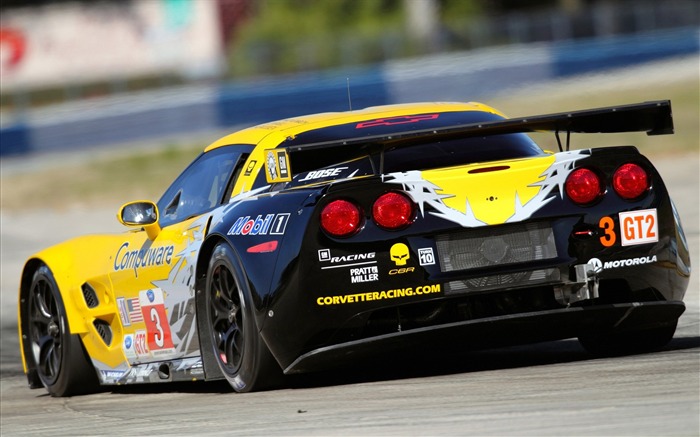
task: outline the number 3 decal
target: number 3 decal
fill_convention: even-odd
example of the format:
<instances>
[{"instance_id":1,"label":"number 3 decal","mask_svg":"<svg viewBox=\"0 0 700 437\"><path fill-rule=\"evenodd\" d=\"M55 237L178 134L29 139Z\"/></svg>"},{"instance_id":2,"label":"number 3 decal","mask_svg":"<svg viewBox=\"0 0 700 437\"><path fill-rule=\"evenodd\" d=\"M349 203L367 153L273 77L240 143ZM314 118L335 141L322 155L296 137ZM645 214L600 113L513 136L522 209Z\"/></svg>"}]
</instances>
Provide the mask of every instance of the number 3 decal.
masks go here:
<instances>
[{"instance_id":1,"label":"number 3 decal","mask_svg":"<svg viewBox=\"0 0 700 437\"><path fill-rule=\"evenodd\" d=\"M156 332L154 334L154 338L155 344L159 347L157 348L162 348L164 344L163 331L158 313L155 307L151 307L150 314L150 320L154 323Z\"/></svg>"},{"instance_id":2,"label":"number 3 decal","mask_svg":"<svg viewBox=\"0 0 700 437\"><path fill-rule=\"evenodd\" d=\"M158 288L141 291L139 295L142 313L144 317L144 322L146 326L147 340L148 347L152 355L156 356L166 354L172 352L174 347L170 328L164 303L164 298L162 290Z\"/></svg>"},{"instance_id":3,"label":"number 3 decal","mask_svg":"<svg viewBox=\"0 0 700 437\"><path fill-rule=\"evenodd\" d=\"M604 230L604 235L600 237L600 241L603 246L609 247L615 244L617 238L616 234L614 230L614 222L611 217L606 217L601 218L599 222L599 227Z\"/></svg>"}]
</instances>

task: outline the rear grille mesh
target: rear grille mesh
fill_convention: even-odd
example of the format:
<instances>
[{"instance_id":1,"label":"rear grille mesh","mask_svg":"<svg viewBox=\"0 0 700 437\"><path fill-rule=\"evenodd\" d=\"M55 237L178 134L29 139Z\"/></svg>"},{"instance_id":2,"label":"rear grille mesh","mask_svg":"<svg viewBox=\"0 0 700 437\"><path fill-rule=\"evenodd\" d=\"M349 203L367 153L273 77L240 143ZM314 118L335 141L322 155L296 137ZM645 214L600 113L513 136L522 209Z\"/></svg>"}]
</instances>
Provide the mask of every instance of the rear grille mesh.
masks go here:
<instances>
[{"instance_id":1,"label":"rear grille mesh","mask_svg":"<svg viewBox=\"0 0 700 437\"><path fill-rule=\"evenodd\" d=\"M525 284L531 286L560 280L561 277L559 269L543 269L532 271L493 275L448 282L445 291L447 295L452 292L483 291L498 289Z\"/></svg>"},{"instance_id":2,"label":"rear grille mesh","mask_svg":"<svg viewBox=\"0 0 700 437\"><path fill-rule=\"evenodd\" d=\"M511 224L495 227L485 227L456 233L437 236L436 243L441 272L469 271L475 269L497 266L508 266L556 258L557 253L553 230L547 222ZM449 282L448 287L451 291L480 289L484 290L525 283L540 283L559 279L559 271L555 269L543 269L545 270L528 271L493 275Z\"/></svg>"}]
</instances>

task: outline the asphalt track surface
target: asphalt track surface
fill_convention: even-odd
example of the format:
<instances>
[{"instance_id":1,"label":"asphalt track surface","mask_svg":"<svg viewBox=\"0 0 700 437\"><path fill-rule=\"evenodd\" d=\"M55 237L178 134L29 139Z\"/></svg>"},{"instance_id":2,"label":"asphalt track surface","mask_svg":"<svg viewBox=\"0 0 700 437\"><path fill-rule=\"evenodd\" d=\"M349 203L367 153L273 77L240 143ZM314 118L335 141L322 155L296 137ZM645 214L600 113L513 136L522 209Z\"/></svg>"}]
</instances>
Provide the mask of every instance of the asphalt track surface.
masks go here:
<instances>
[{"instance_id":1,"label":"asphalt track surface","mask_svg":"<svg viewBox=\"0 0 700 437\"><path fill-rule=\"evenodd\" d=\"M62 212L3 213L1 227L2 270L1 274L0 433L4 435L195 435L208 434L243 435L649 435L700 436L700 289L697 268L700 264L699 165L697 152L675 157L654 160L679 208L692 251L694 271L686 298L687 307L673 341L660 352L597 360L586 354L574 339L484 352L455 352L435 357L416 351L414 356L331 373L316 374L290 380L287 387L273 391L245 394L233 394L224 383L198 383L121 387L96 394L70 398L51 398L42 390L29 390L20 367L16 326L16 300L17 280L24 258L36 250L74 235L102 231L123 231L114 218L114 211L75 210Z\"/></svg>"}]
</instances>

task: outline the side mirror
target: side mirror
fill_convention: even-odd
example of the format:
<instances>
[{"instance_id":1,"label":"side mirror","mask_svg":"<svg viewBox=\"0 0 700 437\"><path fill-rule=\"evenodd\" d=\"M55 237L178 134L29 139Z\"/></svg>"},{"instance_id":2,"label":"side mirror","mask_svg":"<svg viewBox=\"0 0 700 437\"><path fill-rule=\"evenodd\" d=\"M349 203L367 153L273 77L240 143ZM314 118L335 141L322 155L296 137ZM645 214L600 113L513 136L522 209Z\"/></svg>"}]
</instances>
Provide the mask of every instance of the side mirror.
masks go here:
<instances>
[{"instance_id":1,"label":"side mirror","mask_svg":"<svg viewBox=\"0 0 700 437\"><path fill-rule=\"evenodd\" d=\"M147 201L137 201L127 203L121 207L117 216L119 222L126 226L133 227L143 227L151 240L155 239L160 231L160 227L158 223L159 215L157 206L153 202Z\"/></svg>"}]
</instances>

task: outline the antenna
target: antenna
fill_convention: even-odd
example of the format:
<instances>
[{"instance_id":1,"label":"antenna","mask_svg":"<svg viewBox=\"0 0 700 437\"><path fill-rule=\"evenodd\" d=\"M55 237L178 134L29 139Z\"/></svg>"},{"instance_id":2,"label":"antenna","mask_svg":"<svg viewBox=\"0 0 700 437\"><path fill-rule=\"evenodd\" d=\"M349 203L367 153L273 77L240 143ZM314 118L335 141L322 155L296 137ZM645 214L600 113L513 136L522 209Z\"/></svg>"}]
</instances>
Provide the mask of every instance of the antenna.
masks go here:
<instances>
[{"instance_id":1,"label":"antenna","mask_svg":"<svg viewBox=\"0 0 700 437\"><path fill-rule=\"evenodd\" d=\"M350 91L350 85L349 78L350 77L346 78L347 84L347 92L348 96L349 110L352 111L352 107Z\"/></svg>"}]
</instances>

